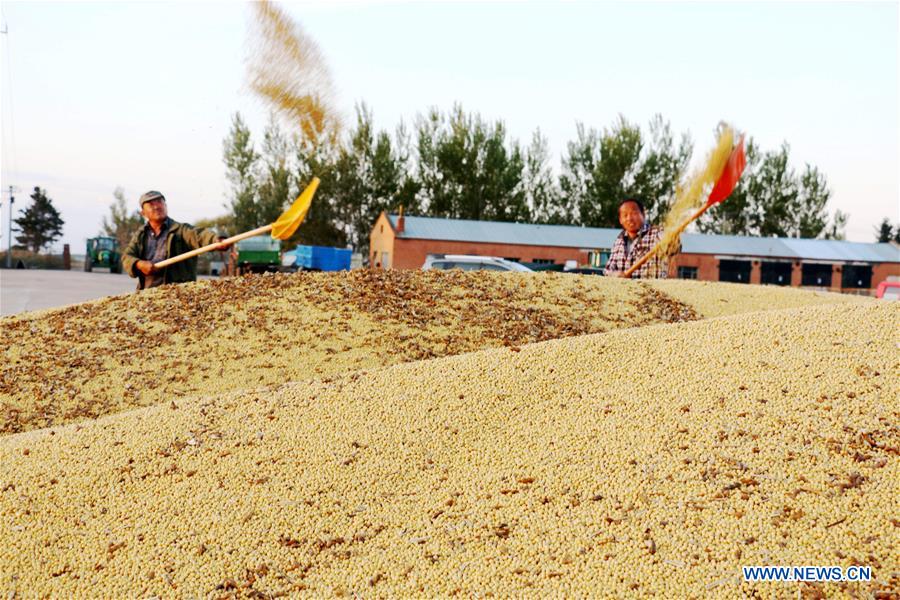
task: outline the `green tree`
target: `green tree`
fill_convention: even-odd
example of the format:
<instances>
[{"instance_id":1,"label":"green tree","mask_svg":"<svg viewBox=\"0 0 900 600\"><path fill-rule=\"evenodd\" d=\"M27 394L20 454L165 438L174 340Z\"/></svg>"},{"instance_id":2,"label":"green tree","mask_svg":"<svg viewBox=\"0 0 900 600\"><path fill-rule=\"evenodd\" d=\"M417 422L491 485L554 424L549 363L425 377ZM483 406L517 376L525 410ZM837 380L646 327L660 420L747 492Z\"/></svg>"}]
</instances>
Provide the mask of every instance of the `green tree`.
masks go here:
<instances>
[{"instance_id":1,"label":"green tree","mask_svg":"<svg viewBox=\"0 0 900 600\"><path fill-rule=\"evenodd\" d=\"M845 240L845 235L844 230L849 219L849 215L837 209L831 220L821 236L825 239L841 240Z\"/></svg>"},{"instance_id":2,"label":"green tree","mask_svg":"<svg viewBox=\"0 0 900 600\"><path fill-rule=\"evenodd\" d=\"M62 236L62 227L65 223L44 190L35 186L30 197L32 201L31 205L21 211L23 216L12 220L17 226L16 230L22 233L15 238L19 245L35 253L36 254Z\"/></svg>"},{"instance_id":3,"label":"green tree","mask_svg":"<svg viewBox=\"0 0 900 600\"><path fill-rule=\"evenodd\" d=\"M829 219L827 204L831 196L825 176L814 166L807 164L804 171L799 180L799 194L794 208L795 220L794 226L791 232L792 237L809 238L818 238L842 240L844 236L843 232L848 216L837 209L834 215Z\"/></svg>"},{"instance_id":4,"label":"green tree","mask_svg":"<svg viewBox=\"0 0 900 600\"><path fill-rule=\"evenodd\" d=\"M293 199L292 173L289 162L291 153L289 141L279 127L273 112L264 133L262 147L260 172L257 177L259 183L256 195L256 216L258 223L258 227L275 221L291 203Z\"/></svg>"},{"instance_id":5,"label":"green tree","mask_svg":"<svg viewBox=\"0 0 900 600\"><path fill-rule=\"evenodd\" d=\"M687 168L694 148L688 134L682 134L677 146L670 125L658 114L651 119L649 126L649 135L644 146L644 151L633 177L630 193L644 199L646 203L647 217L652 221L657 221L667 213L675 198L678 186Z\"/></svg>"},{"instance_id":6,"label":"green tree","mask_svg":"<svg viewBox=\"0 0 900 600\"><path fill-rule=\"evenodd\" d=\"M876 227L876 241L879 243L886 243L892 241L894 234L894 228L891 224L889 218L885 217L881 222L879 226ZM900 226L898 226L898 230L900 230Z\"/></svg>"},{"instance_id":7,"label":"green tree","mask_svg":"<svg viewBox=\"0 0 900 600\"><path fill-rule=\"evenodd\" d=\"M755 174L758 169L761 158L758 147L752 138L748 138L745 148L746 167L734 190L727 199L709 209L697 223L698 230L702 233L730 235L754 235L751 220L753 210L749 188L755 187Z\"/></svg>"},{"instance_id":8,"label":"green tree","mask_svg":"<svg viewBox=\"0 0 900 600\"><path fill-rule=\"evenodd\" d=\"M507 142L505 125L498 121L488 131L476 179L477 191L476 195L481 197L483 205L483 219L510 222L527 222L532 219L525 192L524 177L525 161L520 147L517 141Z\"/></svg>"},{"instance_id":9,"label":"green tree","mask_svg":"<svg viewBox=\"0 0 900 600\"><path fill-rule=\"evenodd\" d=\"M411 188L407 165L408 155L400 152L401 143L394 144L386 131L375 132L371 110L363 104L356 107L357 119L354 129L350 132L348 142L340 148L335 166L334 198L336 211L349 244L363 254L368 254L369 236L372 225L380 212L395 210L401 205L414 209L415 190ZM397 135L402 137L404 130L400 128Z\"/></svg>"},{"instance_id":10,"label":"green tree","mask_svg":"<svg viewBox=\"0 0 900 600\"><path fill-rule=\"evenodd\" d=\"M229 207L234 216L234 226L240 231L251 230L264 224L256 201L257 191L256 169L259 156L252 143L250 131L238 112L232 117L232 127L223 145L223 156L226 167L226 175L231 185L231 199Z\"/></svg>"},{"instance_id":11,"label":"green tree","mask_svg":"<svg viewBox=\"0 0 900 600\"><path fill-rule=\"evenodd\" d=\"M768 152L764 154L758 170L750 181L751 215L752 234L767 237L774 236L789 237L795 221L794 211L798 205L799 187L795 172L789 167L789 146L784 142L779 150Z\"/></svg>"},{"instance_id":12,"label":"green tree","mask_svg":"<svg viewBox=\"0 0 900 600\"><path fill-rule=\"evenodd\" d=\"M415 170L413 145L411 141L411 137L402 120L395 130L395 138L394 150L397 162L401 170L401 182L396 197L397 204L404 207L409 214L419 214L421 210L420 194L422 186L416 176Z\"/></svg>"},{"instance_id":13,"label":"green tree","mask_svg":"<svg viewBox=\"0 0 900 600\"><path fill-rule=\"evenodd\" d=\"M460 105L455 105L447 117L432 108L425 117L418 117L417 125L418 175L421 195L429 215L449 218L524 221L530 218L523 185L524 158L517 143L507 141L505 126L499 121L489 125L477 114L466 113Z\"/></svg>"},{"instance_id":14,"label":"green tree","mask_svg":"<svg viewBox=\"0 0 900 600\"><path fill-rule=\"evenodd\" d=\"M283 247L289 248L297 244L345 247L347 243L347 235L340 225L335 193L337 182L336 164L340 153L340 147L336 138L327 132L322 132L318 137L298 136L295 141L296 166L295 179L300 190L305 189L314 176L320 178L321 182L304 221L291 238L283 243Z\"/></svg>"},{"instance_id":15,"label":"green tree","mask_svg":"<svg viewBox=\"0 0 900 600\"><path fill-rule=\"evenodd\" d=\"M621 114L613 127L604 131L599 140L600 150L600 159L593 172L596 197L591 203L581 206L582 225L597 227L619 227L617 211L619 202L626 196L636 195L633 189L640 166L640 160L643 143L640 128L630 123ZM652 207L653 198L644 198L645 206Z\"/></svg>"},{"instance_id":16,"label":"green tree","mask_svg":"<svg viewBox=\"0 0 900 600\"><path fill-rule=\"evenodd\" d=\"M438 149L441 144L443 118L436 108L432 108L425 116L418 116L416 123L417 179L420 185L420 199L427 214L434 217L456 217L455 201L452 193L447 189L449 182L445 180L438 155Z\"/></svg>"},{"instance_id":17,"label":"green tree","mask_svg":"<svg viewBox=\"0 0 900 600\"><path fill-rule=\"evenodd\" d=\"M194 223L194 227L203 228L215 229L219 234L227 237L239 233L234 225L234 215L227 213L216 217L199 219Z\"/></svg>"},{"instance_id":18,"label":"green tree","mask_svg":"<svg viewBox=\"0 0 900 600\"><path fill-rule=\"evenodd\" d=\"M118 186L113 193L115 201L110 206L110 213L109 218L103 217L100 234L116 238L119 248L125 248L133 236L145 224L139 209L129 210L124 194L124 190Z\"/></svg>"},{"instance_id":19,"label":"green tree","mask_svg":"<svg viewBox=\"0 0 900 600\"><path fill-rule=\"evenodd\" d=\"M594 173L600 157L599 137L595 129L586 129L582 123L576 123L576 140L567 143L567 152L562 159L562 169L559 180L564 205L571 206L572 224L582 225L586 218L591 220L593 212L592 207L598 203L598 196L595 183Z\"/></svg>"},{"instance_id":20,"label":"green tree","mask_svg":"<svg viewBox=\"0 0 900 600\"><path fill-rule=\"evenodd\" d=\"M814 166L806 165L802 174L798 175L790 165L789 146L784 142L778 150L762 153L751 138L747 144L747 166L735 190L727 200L708 211L699 224L700 231L706 233L723 233L739 235L842 239L848 216L838 211L829 218L827 208L830 193L825 176Z\"/></svg>"},{"instance_id":21,"label":"green tree","mask_svg":"<svg viewBox=\"0 0 900 600\"><path fill-rule=\"evenodd\" d=\"M571 203L563 203L564 197L561 193L550 164L548 140L541 134L540 130L536 130L533 135L531 144L525 154L525 165L523 175L523 182L526 201L531 213L533 221L537 223L556 224L571 224L575 222L574 207Z\"/></svg>"},{"instance_id":22,"label":"green tree","mask_svg":"<svg viewBox=\"0 0 900 600\"><path fill-rule=\"evenodd\" d=\"M563 159L560 186L566 201L577 207L577 224L595 227L619 227L617 209L621 199L629 196L642 198L650 220L654 220L665 213L674 199L679 182L692 154L692 146L689 136L683 134L677 144L668 123L659 115L654 116L649 125L649 138L645 140L640 128L620 115L612 126L599 133L593 129L586 129L582 123L577 123L577 139L569 143Z\"/></svg>"}]
</instances>

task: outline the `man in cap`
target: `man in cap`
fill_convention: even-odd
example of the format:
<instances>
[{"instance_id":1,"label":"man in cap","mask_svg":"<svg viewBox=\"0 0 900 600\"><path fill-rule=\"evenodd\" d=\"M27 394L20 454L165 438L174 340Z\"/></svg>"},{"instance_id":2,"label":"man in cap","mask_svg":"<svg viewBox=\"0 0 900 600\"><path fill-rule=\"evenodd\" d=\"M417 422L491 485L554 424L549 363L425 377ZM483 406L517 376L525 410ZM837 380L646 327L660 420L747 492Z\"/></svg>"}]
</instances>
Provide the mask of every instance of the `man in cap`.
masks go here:
<instances>
[{"instance_id":1,"label":"man in cap","mask_svg":"<svg viewBox=\"0 0 900 600\"><path fill-rule=\"evenodd\" d=\"M647 222L643 202L639 199L630 197L621 201L618 210L618 218L623 230L616 239L611 250L610 256L603 275L615 277L624 277L626 271L646 254L662 237L663 232L662 227L654 226ZM654 255L631 275L632 278L667 278L668 260Z\"/></svg>"},{"instance_id":2,"label":"man in cap","mask_svg":"<svg viewBox=\"0 0 900 600\"><path fill-rule=\"evenodd\" d=\"M190 225L177 222L168 217L165 197L159 191L147 191L139 200L141 213L147 221L144 227L137 231L123 252L122 259L123 270L131 276L138 278L138 290L145 289L171 283L182 283L196 280L197 257L191 258L160 269L154 265L165 259L179 255L185 252L211 244L222 239L216 232L208 229L195 228ZM221 245L219 250L227 250L231 245Z\"/></svg>"}]
</instances>

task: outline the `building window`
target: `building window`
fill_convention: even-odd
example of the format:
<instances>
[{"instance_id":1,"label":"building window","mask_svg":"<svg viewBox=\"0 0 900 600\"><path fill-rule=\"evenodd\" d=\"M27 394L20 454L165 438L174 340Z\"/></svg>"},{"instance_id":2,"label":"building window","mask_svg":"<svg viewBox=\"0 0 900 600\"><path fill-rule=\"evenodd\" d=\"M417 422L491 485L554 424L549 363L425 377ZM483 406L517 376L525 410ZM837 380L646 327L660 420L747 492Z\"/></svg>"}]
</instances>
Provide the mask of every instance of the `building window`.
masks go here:
<instances>
[{"instance_id":1,"label":"building window","mask_svg":"<svg viewBox=\"0 0 900 600\"><path fill-rule=\"evenodd\" d=\"M833 264L809 264L805 263L802 265L801 282L802 287L803 286L831 287L832 283Z\"/></svg>"},{"instance_id":2,"label":"building window","mask_svg":"<svg viewBox=\"0 0 900 600\"><path fill-rule=\"evenodd\" d=\"M518 257L504 257L504 261L505 260L518 263L521 259Z\"/></svg>"},{"instance_id":3,"label":"building window","mask_svg":"<svg viewBox=\"0 0 900 600\"><path fill-rule=\"evenodd\" d=\"M719 260L719 281L741 283L749 283L751 270L751 262L740 260Z\"/></svg>"},{"instance_id":4,"label":"building window","mask_svg":"<svg viewBox=\"0 0 900 600\"><path fill-rule=\"evenodd\" d=\"M842 272L842 289L866 289L871 288L872 272L872 266L868 265L844 265Z\"/></svg>"},{"instance_id":5,"label":"building window","mask_svg":"<svg viewBox=\"0 0 900 600\"><path fill-rule=\"evenodd\" d=\"M532 261L533 264L542 265L552 265L556 263L553 259L535 258Z\"/></svg>"},{"instance_id":6,"label":"building window","mask_svg":"<svg viewBox=\"0 0 900 600\"><path fill-rule=\"evenodd\" d=\"M384 224L380 225L380 233L383 233L383 225Z\"/></svg>"},{"instance_id":7,"label":"building window","mask_svg":"<svg viewBox=\"0 0 900 600\"><path fill-rule=\"evenodd\" d=\"M787 286L791 284L792 270L792 264L790 263L767 261L762 261L760 271L760 280L762 284L778 285Z\"/></svg>"},{"instance_id":8,"label":"building window","mask_svg":"<svg viewBox=\"0 0 900 600\"><path fill-rule=\"evenodd\" d=\"M677 277L680 279L698 279L698 267L684 266L679 266L677 272Z\"/></svg>"},{"instance_id":9,"label":"building window","mask_svg":"<svg viewBox=\"0 0 900 600\"><path fill-rule=\"evenodd\" d=\"M592 268L605 268L610 256L610 250L604 249L590 251L588 254L588 262Z\"/></svg>"}]
</instances>

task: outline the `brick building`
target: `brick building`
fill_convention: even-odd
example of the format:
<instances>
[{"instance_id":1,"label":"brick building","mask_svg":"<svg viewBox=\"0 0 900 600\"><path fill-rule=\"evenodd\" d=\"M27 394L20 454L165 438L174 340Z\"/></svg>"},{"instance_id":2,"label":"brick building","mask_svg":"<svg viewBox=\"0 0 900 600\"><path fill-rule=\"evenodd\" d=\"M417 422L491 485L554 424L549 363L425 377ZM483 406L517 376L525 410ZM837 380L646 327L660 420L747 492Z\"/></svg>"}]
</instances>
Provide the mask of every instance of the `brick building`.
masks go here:
<instances>
[{"instance_id":1,"label":"brick building","mask_svg":"<svg viewBox=\"0 0 900 600\"><path fill-rule=\"evenodd\" d=\"M825 288L835 291L864 291L873 289L890 276L900 277L900 247L886 243L866 243L788 238L766 238L720 235L684 234L682 238L682 252L672 258L669 269L670 277ZM370 235L370 265L384 268L419 269L429 253L487 255L533 264L563 264L568 260L575 260L580 265L604 266L619 229L550 225L540 225L403 216L382 213L376 221Z\"/></svg>"}]
</instances>

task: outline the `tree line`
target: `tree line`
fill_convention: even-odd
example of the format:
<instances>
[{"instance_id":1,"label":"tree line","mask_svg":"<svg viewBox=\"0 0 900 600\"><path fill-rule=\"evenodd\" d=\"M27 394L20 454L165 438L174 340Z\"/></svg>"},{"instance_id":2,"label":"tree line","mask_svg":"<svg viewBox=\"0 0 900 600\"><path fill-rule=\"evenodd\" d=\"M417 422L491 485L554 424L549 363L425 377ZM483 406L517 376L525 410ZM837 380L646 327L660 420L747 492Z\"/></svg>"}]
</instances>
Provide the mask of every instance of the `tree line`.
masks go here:
<instances>
[{"instance_id":1,"label":"tree line","mask_svg":"<svg viewBox=\"0 0 900 600\"><path fill-rule=\"evenodd\" d=\"M666 213L684 181L695 148L688 133L675 134L663 116L654 116L644 128L620 115L609 126L598 130L577 122L575 139L567 143L557 172L552 166L548 139L537 129L526 146L509 135L502 120L491 121L456 104L446 113L434 108L416 116L410 127L401 121L392 134L374 127L372 111L363 104L356 107L354 124L341 136L329 129L320 134L291 136L271 116L258 144L239 112L233 115L230 131L223 142L223 157L229 188L225 214L196 223L231 235L273 222L315 175L322 181L306 220L285 247L298 243L351 247L366 254L370 229L381 210L395 211L402 205L407 215L616 228L618 201L627 196L642 198L653 222ZM765 151L750 137L746 145L747 167L731 198L707 212L697 225L700 232L737 235L843 239L847 214L827 211L831 194L824 173L808 163L799 171L791 166L789 144ZM30 204L14 219L17 247L39 253L61 237L64 222L45 189L34 187ZM108 215L103 218L99 234L115 237L122 248L144 222L126 199L123 189L116 188ZM900 226L885 218L875 229L875 241L900 243Z\"/></svg>"},{"instance_id":2,"label":"tree line","mask_svg":"<svg viewBox=\"0 0 900 600\"><path fill-rule=\"evenodd\" d=\"M526 146L510 136L502 121L490 121L457 105L447 112L432 109L416 117L410 128L403 122L392 133L374 128L372 111L362 104L356 107L355 122L343 136L329 134L317 139L289 138L272 117L258 145L240 114L234 115L223 153L230 189L227 215L217 221L236 233L271 222L280 214L314 174L322 180L315 203L295 238L309 244L350 246L365 253L372 224L382 210L395 211L402 205L406 214L461 219L559 224L594 227L619 227L616 212L619 200L627 196L643 198L651 221L665 214L686 177L695 147L688 133L675 134L664 117L657 115L644 128L620 115L610 126L597 130L578 122L575 139L567 143L557 174L552 164L547 138L537 129ZM827 205L831 195L824 173L808 163L800 171L791 166L789 144L765 151L750 137L747 144L747 168L731 199L709 211L698 224L700 232L742 235L842 239L847 216L839 211L830 214Z\"/></svg>"}]
</instances>

